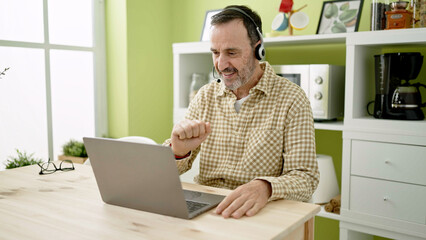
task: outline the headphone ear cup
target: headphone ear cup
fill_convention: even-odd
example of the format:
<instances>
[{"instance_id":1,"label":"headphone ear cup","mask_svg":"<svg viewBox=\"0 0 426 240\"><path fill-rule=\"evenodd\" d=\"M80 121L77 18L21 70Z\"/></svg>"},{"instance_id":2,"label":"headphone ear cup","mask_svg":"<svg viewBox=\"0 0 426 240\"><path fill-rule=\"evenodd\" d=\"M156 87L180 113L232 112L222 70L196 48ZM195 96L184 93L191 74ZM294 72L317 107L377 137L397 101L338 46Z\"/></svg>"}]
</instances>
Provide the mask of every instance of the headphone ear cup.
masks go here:
<instances>
[{"instance_id":1,"label":"headphone ear cup","mask_svg":"<svg viewBox=\"0 0 426 240\"><path fill-rule=\"evenodd\" d=\"M255 56L258 60L262 60L265 56L265 50L263 44L258 44L255 49Z\"/></svg>"}]
</instances>

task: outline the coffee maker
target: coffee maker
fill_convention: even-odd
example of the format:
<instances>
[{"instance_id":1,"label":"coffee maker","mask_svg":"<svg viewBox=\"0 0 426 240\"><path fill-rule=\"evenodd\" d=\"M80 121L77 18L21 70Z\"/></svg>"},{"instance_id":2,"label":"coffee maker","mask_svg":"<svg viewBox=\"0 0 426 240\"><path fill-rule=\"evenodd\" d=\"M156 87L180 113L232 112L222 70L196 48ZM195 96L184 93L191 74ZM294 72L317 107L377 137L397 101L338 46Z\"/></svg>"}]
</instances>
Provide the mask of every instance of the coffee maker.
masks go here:
<instances>
[{"instance_id":1,"label":"coffee maker","mask_svg":"<svg viewBox=\"0 0 426 240\"><path fill-rule=\"evenodd\" d=\"M418 52L401 52L399 53L387 53L379 55L375 55L375 78L376 94L374 104L374 117L381 119L417 120L424 120L424 115L421 107L426 106L426 103L422 103L419 87L426 87L426 85L419 83L410 84L409 81L416 79L422 67L423 61L423 56Z\"/></svg>"}]
</instances>

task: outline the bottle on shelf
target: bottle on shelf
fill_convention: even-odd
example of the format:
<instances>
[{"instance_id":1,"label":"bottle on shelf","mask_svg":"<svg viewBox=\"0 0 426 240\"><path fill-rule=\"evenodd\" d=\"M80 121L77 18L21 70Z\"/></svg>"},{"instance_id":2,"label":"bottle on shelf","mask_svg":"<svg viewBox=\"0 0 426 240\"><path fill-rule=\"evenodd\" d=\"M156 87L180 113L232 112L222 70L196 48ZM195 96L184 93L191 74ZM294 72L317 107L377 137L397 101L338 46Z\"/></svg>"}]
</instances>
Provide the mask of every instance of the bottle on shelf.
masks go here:
<instances>
[{"instance_id":1,"label":"bottle on shelf","mask_svg":"<svg viewBox=\"0 0 426 240\"><path fill-rule=\"evenodd\" d=\"M384 30L386 27L386 16L385 12L390 10L390 0L371 0L371 10L370 29L371 31Z\"/></svg>"},{"instance_id":2,"label":"bottle on shelf","mask_svg":"<svg viewBox=\"0 0 426 240\"><path fill-rule=\"evenodd\" d=\"M420 0L419 15L419 27L426 27L426 0Z\"/></svg>"},{"instance_id":3,"label":"bottle on shelf","mask_svg":"<svg viewBox=\"0 0 426 240\"><path fill-rule=\"evenodd\" d=\"M409 9L412 13L412 26L413 28L417 28L421 27L420 22L420 16L421 0L410 0L410 4Z\"/></svg>"},{"instance_id":4,"label":"bottle on shelf","mask_svg":"<svg viewBox=\"0 0 426 240\"><path fill-rule=\"evenodd\" d=\"M207 84L207 80L205 75L201 73L193 73L192 75L192 79L190 87L189 96L189 102L193 101L192 100L195 96L200 88L206 84Z\"/></svg>"}]
</instances>

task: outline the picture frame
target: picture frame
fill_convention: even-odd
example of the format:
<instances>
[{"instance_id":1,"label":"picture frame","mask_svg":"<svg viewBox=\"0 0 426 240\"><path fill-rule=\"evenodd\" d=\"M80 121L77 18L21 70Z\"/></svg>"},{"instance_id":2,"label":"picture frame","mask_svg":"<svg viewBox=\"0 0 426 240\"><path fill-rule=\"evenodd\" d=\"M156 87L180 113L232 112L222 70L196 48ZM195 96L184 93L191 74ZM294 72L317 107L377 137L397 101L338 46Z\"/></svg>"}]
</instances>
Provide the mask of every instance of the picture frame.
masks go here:
<instances>
[{"instance_id":1,"label":"picture frame","mask_svg":"<svg viewBox=\"0 0 426 240\"><path fill-rule=\"evenodd\" d=\"M337 33L354 32L358 31L359 24L364 0L337 0L335 1L327 1L323 2L322 8L316 34L330 34Z\"/></svg>"},{"instance_id":2,"label":"picture frame","mask_svg":"<svg viewBox=\"0 0 426 240\"><path fill-rule=\"evenodd\" d=\"M222 9L218 9L216 10L210 10L206 11L203 28L201 34L200 41L208 41L210 40L210 36L211 20L212 16L213 16L218 13L222 11Z\"/></svg>"}]
</instances>

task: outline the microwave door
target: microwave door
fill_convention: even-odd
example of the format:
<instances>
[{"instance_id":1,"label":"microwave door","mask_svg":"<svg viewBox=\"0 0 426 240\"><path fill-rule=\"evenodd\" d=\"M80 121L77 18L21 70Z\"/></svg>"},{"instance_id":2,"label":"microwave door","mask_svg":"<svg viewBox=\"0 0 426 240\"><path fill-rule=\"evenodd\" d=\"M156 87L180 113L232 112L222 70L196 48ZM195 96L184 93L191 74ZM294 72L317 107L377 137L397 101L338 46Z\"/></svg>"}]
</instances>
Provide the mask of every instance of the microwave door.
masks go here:
<instances>
[{"instance_id":1,"label":"microwave door","mask_svg":"<svg viewBox=\"0 0 426 240\"><path fill-rule=\"evenodd\" d=\"M283 74L278 74L278 75L286 78L292 82L300 86L301 86L301 74L299 73L300 74L292 73L281 73Z\"/></svg>"},{"instance_id":2,"label":"microwave door","mask_svg":"<svg viewBox=\"0 0 426 240\"><path fill-rule=\"evenodd\" d=\"M286 78L292 82L298 85L304 90L306 95L309 96L309 65L277 65L279 66L274 66L274 70L277 75L281 76Z\"/></svg>"}]
</instances>

